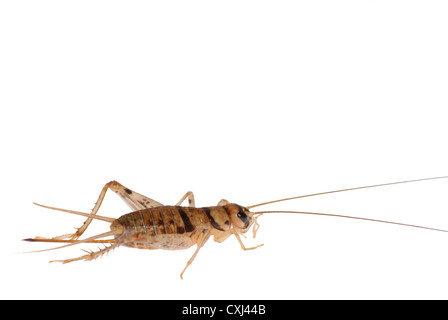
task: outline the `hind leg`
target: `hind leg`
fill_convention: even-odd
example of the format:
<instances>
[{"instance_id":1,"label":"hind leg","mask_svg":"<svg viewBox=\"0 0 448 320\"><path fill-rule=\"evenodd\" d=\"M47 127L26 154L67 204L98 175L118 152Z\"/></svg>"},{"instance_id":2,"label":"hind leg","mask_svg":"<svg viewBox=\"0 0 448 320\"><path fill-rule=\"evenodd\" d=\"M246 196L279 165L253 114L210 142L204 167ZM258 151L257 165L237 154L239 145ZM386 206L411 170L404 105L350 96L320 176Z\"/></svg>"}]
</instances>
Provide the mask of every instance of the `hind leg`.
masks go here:
<instances>
[{"instance_id":1,"label":"hind leg","mask_svg":"<svg viewBox=\"0 0 448 320\"><path fill-rule=\"evenodd\" d=\"M158 206L163 206L159 202L144 196L125 187L116 181L110 181L103 187L101 191L98 199L95 205L90 214L92 215L96 215L103 201L105 196L108 189L110 189L116 193L132 210L136 211L142 209ZM83 224L75 233L63 235L57 237L51 238L53 239L60 240L64 239L77 240L86 230L94 218L88 218Z\"/></svg>"},{"instance_id":2,"label":"hind leg","mask_svg":"<svg viewBox=\"0 0 448 320\"><path fill-rule=\"evenodd\" d=\"M62 239L76 240L84 233L90 224L92 222L93 218L88 218L83 224L80 228L76 228L77 230L76 232L71 234L67 234L51 238L51 239L56 240L64 240ZM101 191L100 195L91 213L92 215L96 215L100 207L111 182L110 182L105 185ZM38 239L47 239L49 238L39 237L35 237ZM45 207L47 206L42 206Z\"/></svg>"},{"instance_id":3,"label":"hind leg","mask_svg":"<svg viewBox=\"0 0 448 320\"><path fill-rule=\"evenodd\" d=\"M70 238L70 240L75 240L79 238L86 230L90 224L92 222L93 218L88 218L83 224L80 228L76 228L77 230L75 233L71 234L64 235L57 237L52 238L54 239L63 239ZM110 188L110 185L113 181L110 182L105 184L101 191L98 199L94 207L91 212L92 215L96 215L103 201L108 188Z\"/></svg>"},{"instance_id":4,"label":"hind leg","mask_svg":"<svg viewBox=\"0 0 448 320\"><path fill-rule=\"evenodd\" d=\"M62 260L51 260L50 263L55 262L60 262L64 264L76 261L84 260L85 261L91 261L96 259L106 254L111 250L113 250L121 244L119 244L115 243L107 247L105 247L96 252L84 250L81 250L85 252L88 254L75 258L68 259Z\"/></svg>"}]
</instances>

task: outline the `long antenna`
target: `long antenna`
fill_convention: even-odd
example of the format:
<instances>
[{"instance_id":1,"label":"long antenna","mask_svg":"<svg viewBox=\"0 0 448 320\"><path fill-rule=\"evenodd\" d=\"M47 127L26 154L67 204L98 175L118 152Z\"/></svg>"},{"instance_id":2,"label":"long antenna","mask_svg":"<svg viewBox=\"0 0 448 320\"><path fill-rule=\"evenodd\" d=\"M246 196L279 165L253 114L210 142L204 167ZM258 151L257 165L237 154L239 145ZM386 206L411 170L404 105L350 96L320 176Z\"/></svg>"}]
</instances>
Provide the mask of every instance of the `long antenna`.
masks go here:
<instances>
[{"instance_id":1,"label":"long antenna","mask_svg":"<svg viewBox=\"0 0 448 320\"><path fill-rule=\"evenodd\" d=\"M280 211L276 210L274 211L266 211L254 212L254 214L259 214L261 215L267 213L291 213L304 214L313 215L328 216L344 218L356 219L361 220L378 222L391 224L404 226L411 227L419 228L436 231L447 232L448 232L448 230L434 228L416 225L401 223L382 220L367 218L358 217L342 215L335 214L319 213L310 212L294 211Z\"/></svg>"},{"instance_id":2,"label":"long antenna","mask_svg":"<svg viewBox=\"0 0 448 320\"><path fill-rule=\"evenodd\" d=\"M311 194L292 197L276 200L261 203L249 206L247 206L248 210L255 207L273 203L290 200L296 199L327 194L355 190L369 188L384 186L399 184L409 183L414 182L431 180L448 178L448 176L439 176L441 177L436 177L420 179L411 180L389 183L380 184L358 187L345 189L341 189L337 190L318 193Z\"/></svg>"}]
</instances>

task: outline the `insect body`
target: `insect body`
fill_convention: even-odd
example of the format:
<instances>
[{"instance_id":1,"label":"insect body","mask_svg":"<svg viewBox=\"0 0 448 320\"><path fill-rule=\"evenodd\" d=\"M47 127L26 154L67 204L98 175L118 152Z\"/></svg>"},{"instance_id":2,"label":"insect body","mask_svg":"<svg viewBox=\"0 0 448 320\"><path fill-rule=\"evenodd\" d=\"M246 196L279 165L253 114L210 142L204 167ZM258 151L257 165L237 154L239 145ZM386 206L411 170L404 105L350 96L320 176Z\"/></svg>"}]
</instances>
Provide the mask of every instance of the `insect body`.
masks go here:
<instances>
[{"instance_id":1,"label":"insect body","mask_svg":"<svg viewBox=\"0 0 448 320\"><path fill-rule=\"evenodd\" d=\"M124 187L116 181L112 181L105 185L91 214L39 205L46 208L68 212L89 217L82 227L75 233L49 239L40 237L24 240L29 241L54 242L70 242L64 247L80 243L110 243L111 245L97 252L90 252L86 255L76 258L55 261L66 263L81 260L93 260L121 245L134 248L145 249L154 249L177 250L186 249L197 244L197 248L193 256L188 262L181 275L192 262L200 249L212 235L216 242L224 242L230 235L235 235L241 246L245 250L250 250L259 247L246 248L238 235L247 232L256 221L253 214L246 208L223 199L216 206L199 208L194 207L194 196L190 191L174 206L165 206L153 200ZM96 215L108 188L116 192L134 211L115 219ZM111 231L82 240L77 240L86 230L93 218L109 222ZM190 207L178 206L188 197ZM114 236L114 240L97 240L107 236Z\"/></svg>"},{"instance_id":2,"label":"insect body","mask_svg":"<svg viewBox=\"0 0 448 320\"><path fill-rule=\"evenodd\" d=\"M175 206L165 206L158 202L142 195L127 188L115 181L111 181L104 186L96 203L90 214L81 212L39 205L46 208L77 214L88 218L80 228L74 233L52 238L37 237L23 240L30 241L69 243L60 248L82 243L98 243L111 244L98 251L84 251L88 254L76 258L50 261L66 263L82 260L93 260L105 254L119 246L123 246L142 249L154 249L177 250L186 249L196 244L197 248L181 273L181 279L188 266L192 263L199 251L212 235L215 242L222 242L232 235L235 236L243 250L252 250L263 245L246 248L239 235L246 233L252 226L254 239L258 228L257 218L264 213L285 212L329 216L380 222L447 232L446 230L381 220L332 214L296 211L268 211L250 212L251 208L277 202L338 192L435 179L448 178L448 176L441 177L412 180L316 193L266 202L246 207L231 203L223 198L216 206L196 208L193 193L188 191ZM118 194L133 211L117 219L96 215L109 188ZM82 240L78 240L86 230L93 219L109 222L111 231L96 235ZM188 198L189 206L179 206ZM112 235L115 238L98 240ZM39 251L53 250L58 248L53 248Z\"/></svg>"},{"instance_id":3,"label":"insect body","mask_svg":"<svg viewBox=\"0 0 448 320\"><path fill-rule=\"evenodd\" d=\"M231 235L231 221L237 219L248 228L250 227L250 220L246 218L244 222L238 217L238 213L245 214L248 210L234 204L228 204L224 206L197 208L174 206L167 206L135 211L125 215L114 221L111 226L111 230L117 230L116 240L125 246L143 249L166 249L170 250L185 249L197 243L199 239L212 235L218 240Z\"/></svg>"}]
</instances>

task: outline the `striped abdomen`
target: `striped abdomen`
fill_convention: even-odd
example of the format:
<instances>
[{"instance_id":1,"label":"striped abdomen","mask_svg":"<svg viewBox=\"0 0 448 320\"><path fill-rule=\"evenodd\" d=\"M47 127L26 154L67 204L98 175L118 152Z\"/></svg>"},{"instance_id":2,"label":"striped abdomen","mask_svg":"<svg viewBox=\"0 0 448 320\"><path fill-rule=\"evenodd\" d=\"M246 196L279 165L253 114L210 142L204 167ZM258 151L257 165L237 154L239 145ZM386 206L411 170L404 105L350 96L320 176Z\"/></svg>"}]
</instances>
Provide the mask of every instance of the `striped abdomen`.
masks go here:
<instances>
[{"instance_id":1,"label":"striped abdomen","mask_svg":"<svg viewBox=\"0 0 448 320\"><path fill-rule=\"evenodd\" d=\"M117 241L122 243L126 246L150 249L182 249L187 248L194 244L194 235L206 229L215 229L223 231L229 229L230 223L226 210L222 207L208 207L202 208L171 206L162 206L137 211L124 215L117 219L114 223L124 229L121 235L116 236Z\"/></svg>"}]
</instances>

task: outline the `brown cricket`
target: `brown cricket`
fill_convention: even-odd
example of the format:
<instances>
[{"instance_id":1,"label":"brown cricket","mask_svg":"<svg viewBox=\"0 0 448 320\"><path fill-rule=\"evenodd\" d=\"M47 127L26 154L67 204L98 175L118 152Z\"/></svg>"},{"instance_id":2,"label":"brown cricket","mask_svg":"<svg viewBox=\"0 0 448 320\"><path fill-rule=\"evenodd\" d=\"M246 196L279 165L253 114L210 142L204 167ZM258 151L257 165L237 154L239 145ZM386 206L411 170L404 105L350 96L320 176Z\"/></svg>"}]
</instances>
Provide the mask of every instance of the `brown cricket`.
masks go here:
<instances>
[{"instance_id":1,"label":"brown cricket","mask_svg":"<svg viewBox=\"0 0 448 320\"><path fill-rule=\"evenodd\" d=\"M129 189L114 180L105 184L95 205L90 214L76 211L57 208L36 204L42 207L88 217L82 226L74 233L51 238L37 237L23 240L28 241L70 243L63 246L33 252L38 252L57 249L83 243L101 243L110 245L95 252L82 250L88 254L76 258L49 261L67 263L80 260L91 261L120 246L142 249L154 249L177 250L186 249L196 244L197 248L180 275L182 279L185 271L195 258L200 250L212 235L215 242L222 242L232 235L235 236L243 250L251 250L264 245L246 248L239 235L245 233L252 227L254 239L259 226L256 218L266 213L293 213L318 215L347 218L386 223L446 232L447 230L395 222L366 218L333 214L296 211L267 211L251 212L249 209L259 206L288 200L367 188L429 180L448 178L448 176L439 177L411 180L337 190L298 196L265 202L245 207L228 201L224 199L220 200L216 206L196 208L193 192L187 192L175 206L165 206L158 202ZM116 219L97 215L108 188L118 194L133 211ZM86 230L94 218L110 223L110 231L87 238L83 240L78 240ZM179 206L188 198L188 206ZM110 236L115 238L98 240Z\"/></svg>"}]
</instances>

